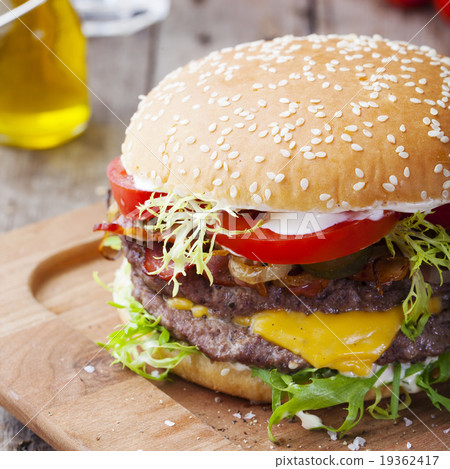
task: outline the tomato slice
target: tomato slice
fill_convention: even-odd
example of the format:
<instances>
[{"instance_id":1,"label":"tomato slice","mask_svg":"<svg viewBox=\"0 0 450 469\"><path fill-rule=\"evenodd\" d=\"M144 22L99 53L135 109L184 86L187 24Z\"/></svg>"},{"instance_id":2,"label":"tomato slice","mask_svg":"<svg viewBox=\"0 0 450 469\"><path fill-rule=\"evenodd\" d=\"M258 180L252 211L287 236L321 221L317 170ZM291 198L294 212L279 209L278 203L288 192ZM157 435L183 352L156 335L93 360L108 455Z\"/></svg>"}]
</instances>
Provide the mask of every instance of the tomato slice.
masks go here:
<instances>
[{"instance_id":1,"label":"tomato slice","mask_svg":"<svg viewBox=\"0 0 450 469\"><path fill-rule=\"evenodd\" d=\"M135 219L139 218L139 209L136 207L145 202L150 198L152 194L160 195L161 193L140 190L136 188L132 177L127 174L125 169L122 164L120 157L117 157L108 164L107 175L110 183L112 194L119 207L120 212L124 215L132 219ZM148 214L141 217L143 219L148 218Z\"/></svg>"},{"instance_id":2,"label":"tomato slice","mask_svg":"<svg viewBox=\"0 0 450 469\"><path fill-rule=\"evenodd\" d=\"M426 219L432 223L439 225L449 230L450 226L450 203L433 209L433 213L427 215Z\"/></svg>"},{"instance_id":3,"label":"tomato slice","mask_svg":"<svg viewBox=\"0 0 450 469\"><path fill-rule=\"evenodd\" d=\"M301 236L295 235L281 235L262 227L240 235L228 236L224 234L218 234L216 240L219 244L248 259L276 264L309 264L327 261L348 255L358 251L376 242L390 232L399 219L399 214L395 212L387 212L380 220L365 219L339 223L320 232ZM231 221L229 215L225 214L222 223L225 228L233 226L233 230L246 230L253 224L243 217Z\"/></svg>"},{"instance_id":4,"label":"tomato slice","mask_svg":"<svg viewBox=\"0 0 450 469\"><path fill-rule=\"evenodd\" d=\"M443 18L449 22L450 22L450 3L446 0L434 0L434 5L436 9L440 12Z\"/></svg>"}]
</instances>

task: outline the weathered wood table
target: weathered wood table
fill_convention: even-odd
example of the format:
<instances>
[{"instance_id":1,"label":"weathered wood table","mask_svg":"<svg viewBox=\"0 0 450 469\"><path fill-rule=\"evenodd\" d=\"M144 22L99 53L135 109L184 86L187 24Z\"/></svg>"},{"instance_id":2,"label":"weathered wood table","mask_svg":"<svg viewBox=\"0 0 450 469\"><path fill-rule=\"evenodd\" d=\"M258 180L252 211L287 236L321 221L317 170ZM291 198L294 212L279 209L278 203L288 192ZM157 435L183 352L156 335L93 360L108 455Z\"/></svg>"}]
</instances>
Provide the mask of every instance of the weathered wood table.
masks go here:
<instances>
[{"instance_id":1,"label":"weathered wood table","mask_svg":"<svg viewBox=\"0 0 450 469\"><path fill-rule=\"evenodd\" d=\"M303 35L311 33L343 33L352 32L369 35L378 33L386 37L432 46L442 53L450 55L450 26L440 18L432 19L435 11L429 8L408 11L394 8L383 0L173 0L170 15L166 21L130 37L96 39L90 40L88 60L90 75L90 86L97 97L92 96L92 119L86 132L74 141L53 150L35 152L12 148L0 147L0 231L10 230L103 199L107 190L105 171L107 162L119 154L125 127L137 105L139 94L145 93L168 72L191 59L199 57L215 49L261 38L267 39L286 34ZM49 446L0 407L0 448L10 450L49 450Z\"/></svg>"}]
</instances>

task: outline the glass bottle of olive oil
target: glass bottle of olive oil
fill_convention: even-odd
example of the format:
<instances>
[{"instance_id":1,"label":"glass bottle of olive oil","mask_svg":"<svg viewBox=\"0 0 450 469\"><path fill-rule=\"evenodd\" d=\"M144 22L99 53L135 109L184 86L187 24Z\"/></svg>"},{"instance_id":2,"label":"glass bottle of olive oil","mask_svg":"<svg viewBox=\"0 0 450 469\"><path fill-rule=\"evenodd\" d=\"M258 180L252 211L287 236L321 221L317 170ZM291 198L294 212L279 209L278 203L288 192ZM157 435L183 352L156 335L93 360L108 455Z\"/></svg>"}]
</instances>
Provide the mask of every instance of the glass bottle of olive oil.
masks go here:
<instances>
[{"instance_id":1,"label":"glass bottle of olive oil","mask_svg":"<svg viewBox=\"0 0 450 469\"><path fill-rule=\"evenodd\" d=\"M62 143L81 133L86 128L89 115L88 93L84 84L86 80L85 41L78 18L68 0L46 0L18 18L0 27L0 143L34 149L42 149L52 147ZM27 0L6 0L7 9L3 8L0 14L24 4Z\"/></svg>"}]
</instances>

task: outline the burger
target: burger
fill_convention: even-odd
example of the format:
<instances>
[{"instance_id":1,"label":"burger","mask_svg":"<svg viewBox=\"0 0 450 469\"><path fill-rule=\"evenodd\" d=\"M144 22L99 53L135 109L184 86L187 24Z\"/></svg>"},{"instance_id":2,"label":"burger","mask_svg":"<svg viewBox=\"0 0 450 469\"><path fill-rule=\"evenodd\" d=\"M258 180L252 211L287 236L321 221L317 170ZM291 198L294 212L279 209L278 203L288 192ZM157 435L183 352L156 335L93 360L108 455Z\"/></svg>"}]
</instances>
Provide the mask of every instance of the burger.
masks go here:
<instances>
[{"instance_id":1,"label":"burger","mask_svg":"<svg viewBox=\"0 0 450 469\"><path fill-rule=\"evenodd\" d=\"M306 428L332 428L342 435L358 423L366 407L375 418L396 418L400 409L408 405L411 393L424 391L437 408L450 410L450 401L435 384L446 382L450 374L450 203L450 59L432 49L370 36L311 35L248 43L216 51L169 74L141 101L127 131L121 154L107 167L111 190L107 220L94 228L106 232L100 249L107 255L123 251L125 258L110 289L126 326L112 333L105 345L117 362L150 379L165 379L169 371L205 387L258 402L272 402L273 410L268 433L273 440L272 425L298 415ZM349 413L342 425L317 419L309 411L344 404Z\"/></svg>"}]
</instances>

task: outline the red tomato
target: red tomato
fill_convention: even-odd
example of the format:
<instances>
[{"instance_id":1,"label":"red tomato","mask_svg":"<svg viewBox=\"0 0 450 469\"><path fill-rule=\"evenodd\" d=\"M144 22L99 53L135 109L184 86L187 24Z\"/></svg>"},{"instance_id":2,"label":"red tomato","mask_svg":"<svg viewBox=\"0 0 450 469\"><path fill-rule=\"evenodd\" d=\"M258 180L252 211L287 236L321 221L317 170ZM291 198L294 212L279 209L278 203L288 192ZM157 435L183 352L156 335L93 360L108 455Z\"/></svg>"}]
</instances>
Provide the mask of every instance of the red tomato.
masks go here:
<instances>
[{"instance_id":1,"label":"red tomato","mask_svg":"<svg viewBox=\"0 0 450 469\"><path fill-rule=\"evenodd\" d=\"M389 0L389 2L395 5L403 7L417 7L422 6L428 4L430 0Z\"/></svg>"},{"instance_id":2,"label":"red tomato","mask_svg":"<svg viewBox=\"0 0 450 469\"><path fill-rule=\"evenodd\" d=\"M434 3L435 7L447 21L450 21L450 1L448 0L434 0Z\"/></svg>"},{"instance_id":3,"label":"red tomato","mask_svg":"<svg viewBox=\"0 0 450 469\"><path fill-rule=\"evenodd\" d=\"M432 223L440 225L446 229L450 228L450 203L433 209L433 213L427 216L426 219Z\"/></svg>"},{"instance_id":4,"label":"red tomato","mask_svg":"<svg viewBox=\"0 0 450 469\"><path fill-rule=\"evenodd\" d=\"M120 212L124 215L130 218L135 219L139 217L139 211L136 207L149 199L152 194L152 192L138 190L135 186L132 177L127 174L119 156L108 164L107 175L110 183L112 194L119 207Z\"/></svg>"},{"instance_id":5,"label":"red tomato","mask_svg":"<svg viewBox=\"0 0 450 469\"><path fill-rule=\"evenodd\" d=\"M222 234L217 235L216 240L219 244L244 257L252 260L278 264L306 264L322 262L342 257L360 250L376 242L389 233L399 219L399 215L395 212L387 212L381 220L374 221L367 219L340 223L317 233L300 236L292 235L284 236L263 228L258 228L252 232L241 235L229 236ZM231 222L229 216L223 216L223 224L225 228L231 227L236 230L246 230L253 224L241 217Z\"/></svg>"}]
</instances>

